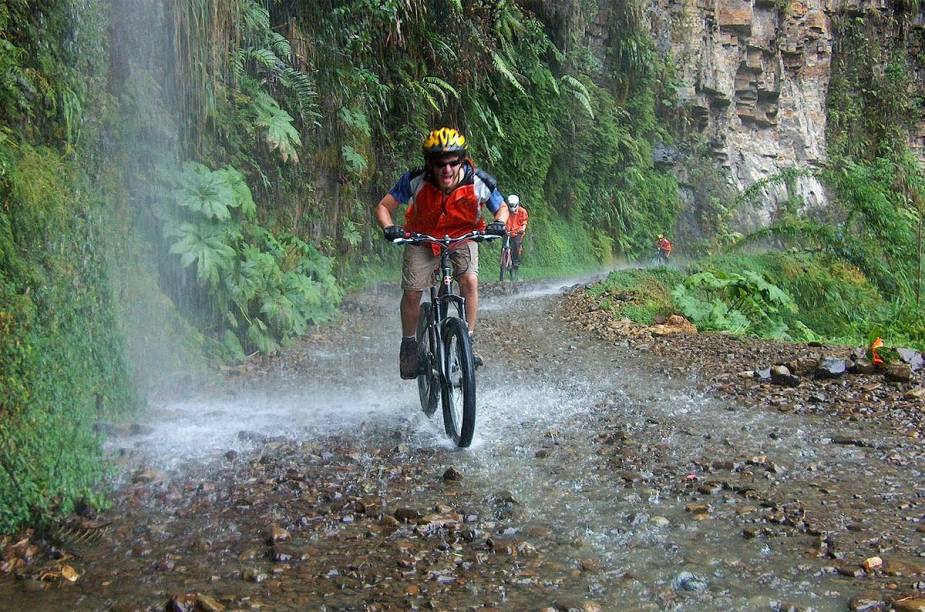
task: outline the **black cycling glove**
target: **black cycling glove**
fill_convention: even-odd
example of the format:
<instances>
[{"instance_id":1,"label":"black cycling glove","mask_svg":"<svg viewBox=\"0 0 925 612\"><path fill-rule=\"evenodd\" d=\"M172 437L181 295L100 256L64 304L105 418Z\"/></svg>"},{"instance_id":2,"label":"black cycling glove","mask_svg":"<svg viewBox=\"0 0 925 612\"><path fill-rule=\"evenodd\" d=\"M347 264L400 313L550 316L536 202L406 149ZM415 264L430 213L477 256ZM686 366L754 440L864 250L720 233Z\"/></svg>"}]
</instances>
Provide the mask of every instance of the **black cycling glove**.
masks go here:
<instances>
[{"instance_id":1,"label":"black cycling glove","mask_svg":"<svg viewBox=\"0 0 925 612\"><path fill-rule=\"evenodd\" d=\"M504 236L506 235L506 226L504 222L499 221L495 221L488 224L486 228L485 233L489 235Z\"/></svg>"},{"instance_id":2,"label":"black cycling glove","mask_svg":"<svg viewBox=\"0 0 925 612\"><path fill-rule=\"evenodd\" d=\"M384 228L383 233L385 239L390 242L394 241L395 239L402 238L406 235L403 226L392 225Z\"/></svg>"}]
</instances>

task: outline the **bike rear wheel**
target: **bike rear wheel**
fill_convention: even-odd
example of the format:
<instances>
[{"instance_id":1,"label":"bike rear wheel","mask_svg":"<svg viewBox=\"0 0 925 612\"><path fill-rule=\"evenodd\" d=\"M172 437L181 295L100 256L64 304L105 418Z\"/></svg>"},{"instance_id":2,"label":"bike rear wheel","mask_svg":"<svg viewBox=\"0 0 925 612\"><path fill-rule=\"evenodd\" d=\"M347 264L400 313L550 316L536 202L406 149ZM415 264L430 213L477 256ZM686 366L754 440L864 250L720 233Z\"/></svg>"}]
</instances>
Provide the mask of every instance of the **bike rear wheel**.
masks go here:
<instances>
[{"instance_id":1,"label":"bike rear wheel","mask_svg":"<svg viewBox=\"0 0 925 612\"><path fill-rule=\"evenodd\" d=\"M431 344L431 336L428 332L428 327L430 320L431 304L425 302L421 307L416 333L420 362L424 371L417 379L420 401L423 412L429 417L436 411L440 386L438 378L435 374L435 353L434 348Z\"/></svg>"},{"instance_id":2,"label":"bike rear wheel","mask_svg":"<svg viewBox=\"0 0 925 612\"><path fill-rule=\"evenodd\" d=\"M467 326L463 320L456 318L450 318L444 323L445 365L446 378L442 392L442 401L445 429L448 436L460 447L468 447L471 443L474 432L476 415L476 385L471 345Z\"/></svg>"}]
</instances>

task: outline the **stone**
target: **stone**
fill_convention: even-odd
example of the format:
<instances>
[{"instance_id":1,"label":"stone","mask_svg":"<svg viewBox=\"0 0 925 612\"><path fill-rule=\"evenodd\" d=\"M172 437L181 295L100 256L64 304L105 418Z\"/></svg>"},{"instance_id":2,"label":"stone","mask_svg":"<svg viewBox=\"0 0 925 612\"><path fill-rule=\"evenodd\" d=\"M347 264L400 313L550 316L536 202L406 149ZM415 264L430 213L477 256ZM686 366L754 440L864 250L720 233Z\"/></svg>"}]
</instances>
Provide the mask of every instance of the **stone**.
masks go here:
<instances>
[{"instance_id":1,"label":"stone","mask_svg":"<svg viewBox=\"0 0 925 612\"><path fill-rule=\"evenodd\" d=\"M863 568L857 565L843 564L836 566L837 573L843 576L855 578L865 575Z\"/></svg>"},{"instance_id":2,"label":"stone","mask_svg":"<svg viewBox=\"0 0 925 612\"><path fill-rule=\"evenodd\" d=\"M847 366L845 360L839 358L827 357L821 360L815 372L815 377L819 379L824 379L837 378L843 376L847 371Z\"/></svg>"},{"instance_id":3,"label":"stone","mask_svg":"<svg viewBox=\"0 0 925 612\"><path fill-rule=\"evenodd\" d=\"M883 560L877 556L866 558L862 565L865 571L870 572L880 568L883 564Z\"/></svg>"},{"instance_id":4,"label":"stone","mask_svg":"<svg viewBox=\"0 0 925 612\"><path fill-rule=\"evenodd\" d=\"M416 510L407 507L397 508L394 514L395 519L401 522L415 522L422 517L422 514Z\"/></svg>"},{"instance_id":5,"label":"stone","mask_svg":"<svg viewBox=\"0 0 925 612\"><path fill-rule=\"evenodd\" d=\"M790 373L789 369L784 366L775 366L771 368L771 380L773 384L788 387L798 387L801 379L797 376Z\"/></svg>"},{"instance_id":6,"label":"stone","mask_svg":"<svg viewBox=\"0 0 925 612\"><path fill-rule=\"evenodd\" d=\"M856 358L851 362L849 364L849 369L850 373L872 375L878 373L878 368L868 359L862 357L860 358Z\"/></svg>"},{"instance_id":7,"label":"stone","mask_svg":"<svg viewBox=\"0 0 925 612\"><path fill-rule=\"evenodd\" d=\"M891 605L896 612L925 612L925 597L913 596L909 596L903 598L894 600Z\"/></svg>"},{"instance_id":8,"label":"stone","mask_svg":"<svg viewBox=\"0 0 925 612\"><path fill-rule=\"evenodd\" d=\"M223 612L226 608L215 599L205 594L197 593L195 600L196 609L205 612Z\"/></svg>"},{"instance_id":9,"label":"stone","mask_svg":"<svg viewBox=\"0 0 925 612\"><path fill-rule=\"evenodd\" d=\"M583 572L594 572L599 570L601 566L598 559L582 559L580 562L580 567Z\"/></svg>"},{"instance_id":10,"label":"stone","mask_svg":"<svg viewBox=\"0 0 925 612\"><path fill-rule=\"evenodd\" d=\"M690 321L679 315L670 315L663 324L657 324L649 327L649 332L655 336L662 336L681 333L692 334L697 334L697 329Z\"/></svg>"},{"instance_id":11,"label":"stone","mask_svg":"<svg viewBox=\"0 0 925 612\"><path fill-rule=\"evenodd\" d=\"M696 592L705 591L708 587L707 582L702 578L688 571L685 571L678 574L672 582L672 588L677 591Z\"/></svg>"},{"instance_id":12,"label":"stone","mask_svg":"<svg viewBox=\"0 0 925 612\"><path fill-rule=\"evenodd\" d=\"M884 374L887 379L894 382L910 382L912 375L912 370L909 364L903 363L892 363L884 366L883 369Z\"/></svg>"},{"instance_id":13,"label":"stone","mask_svg":"<svg viewBox=\"0 0 925 612\"><path fill-rule=\"evenodd\" d=\"M140 469L133 474L132 481L135 484L146 484L158 482L162 482L166 477L165 473L152 469Z\"/></svg>"},{"instance_id":14,"label":"stone","mask_svg":"<svg viewBox=\"0 0 925 612\"><path fill-rule=\"evenodd\" d=\"M751 2L747 0L717 0L716 5L716 16L717 24L722 28L733 30L744 35L751 35L752 26L752 21L753 15Z\"/></svg>"},{"instance_id":15,"label":"stone","mask_svg":"<svg viewBox=\"0 0 925 612\"><path fill-rule=\"evenodd\" d=\"M804 376L814 373L819 366L819 360L812 357L799 357L787 363L786 365L793 375Z\"/></svg>"},{"instance_id":16,"label":"stone","mask_svg":"<svg viewBox=\"0 0 925 612\"><path fill-rule=\"evenodd\" d=\"M901 361L906 364L909 365L913 372L922 368L925 364L921 353L913 349L905 348L898 348L897 352Z\"/></svg>"},{"instance_id":17,"label":"stone","mask_svg":"<svg viewBox=\"0 0 925 612\"><path fill-rule=\"evenodd\" d=\"M882 569L883 573L890 576L897 576L910 577L925 574L925 565L921 564L893 559L887 559L883 561Z\"/></svg>"},{"instance_id":18,"label":"stone","mask_svg":"<svg viewBox=\"0 0 925 612\"><path fill-rule=\"evenodd\" d=\"M269 529L269 537L270 543L282 541L290 539L290 535L288 531L280 526L275 524L272 524Z\"/></svg>"},{"instance_id":19,"label":"stone","mask_svg":"<svg viewBox=\"0 0 925 612\"><path fill-rule=\"evenodd\" d=\"M456 468L451 466L452 467L447 468L443 474L442 479L445 482L457 482L462 480L463 476Z\"/></svg>"},{"instance_id":20,"label":"stone","mask_svg":"<svg viewBox=\"0 0 925 612\"><path fill-rule=\"evenodd\" d=\"M242 580L249 582L260 583L267 579L267 575L266 574L259 572L256 568L250 567L242 570L241 575Z\"/></svg>"},{"instance_id":21,"label":"stone","mask_svg":"<svg viewBox=\"0 0 925 612\"><path fill-rule=\"evenodd\" d=\"M511 492L507 490L502 490L495 492L492 496L492 501L496 503L513 504L518 503Z\"/></svg>"},{"instance_id":22,"label":"stone","mask_svg":"<svg viewBox=\"0 0 925 612\"><path fill-rule=\"evenodd\" d=\"M886 603L882 595L876 592L867 591L859 594L852 598L849 603L849 609L856 612L871 612L877 610L885 609Z\"/></svg>"}]
</instances>

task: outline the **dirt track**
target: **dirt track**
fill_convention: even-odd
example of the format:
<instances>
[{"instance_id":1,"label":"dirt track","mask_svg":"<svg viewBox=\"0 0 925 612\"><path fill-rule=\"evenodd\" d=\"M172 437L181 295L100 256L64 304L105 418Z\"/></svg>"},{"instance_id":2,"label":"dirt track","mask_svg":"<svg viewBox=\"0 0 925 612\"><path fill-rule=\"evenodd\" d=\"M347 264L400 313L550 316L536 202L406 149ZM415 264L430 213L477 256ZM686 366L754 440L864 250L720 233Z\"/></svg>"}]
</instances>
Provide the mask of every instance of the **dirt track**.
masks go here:
<instances>
[{"instance_id":1,"label":"dirt track","mask_svg":"<svg viewBox=\"0 0 925 612\"><path fill-rule=\"evenodd\" d=\"M142 423L112 429L111 446L125 469L113 510L75 522L51 560L40 552L30 564L15 563L38 538L15 547L7 541L6 568L19 578L2 578L0 594L13 607L40 609L152 609L198 607L294 609L449 609L485 606L512 609L620 609L785 608L844 609L865 590L874 601L891 601L916 592L923 569L922 444L888 426L826 414L772 411L704 394L683 353L661 355L599 339L563 319L567 315L553 285L524 287L517 296L486 296L477 341L488 365L479 374L479 420L474 448L460 452L447 446L440 424L419 414L415 385L397 380L397 296L388 288L355 298L346 310L363 323L344 322L271 361L230 373L227 385L210 393L157 404ZM876 555L885 565L866 573L860 566Z\"/></svg>"}]
</instances>

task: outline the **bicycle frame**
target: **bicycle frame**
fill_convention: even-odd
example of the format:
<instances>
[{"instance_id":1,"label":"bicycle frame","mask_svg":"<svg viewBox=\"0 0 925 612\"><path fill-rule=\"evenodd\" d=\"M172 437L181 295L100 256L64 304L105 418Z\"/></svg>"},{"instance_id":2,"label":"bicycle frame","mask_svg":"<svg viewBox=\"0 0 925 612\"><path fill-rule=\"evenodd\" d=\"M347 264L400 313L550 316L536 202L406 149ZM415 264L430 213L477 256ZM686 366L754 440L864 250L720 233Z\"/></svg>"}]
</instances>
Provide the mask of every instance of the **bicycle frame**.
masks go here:
<instances>
[{"instance_id":1,"label":"bicycle frame","mask_svg":"<svg viewBox=\"0 0 925 612\"><path fill-rule=\"evenodd\" d=\"M444 321L448 318L450 304L455 305L458 317L466 323L465 310L466 301L464 297L453 292L452 284L453 276L452 264L450 258L450 246L469 240L477 242L501 238L501 236L475 231L456 238L445 237L439 238L423 234L409 234L404 238L398 238L392 242L399 244L410 244L414 245L435 244L440 245L440 272L439 283L430 286L430 302L432 306L430 310L428 326L428 337L434 352L435 364L441 384L446 384L443 326Z\"/></svg>"}]
</instances>

